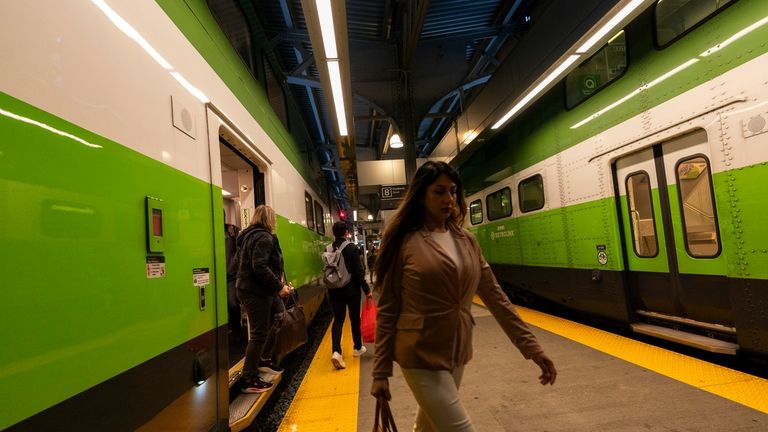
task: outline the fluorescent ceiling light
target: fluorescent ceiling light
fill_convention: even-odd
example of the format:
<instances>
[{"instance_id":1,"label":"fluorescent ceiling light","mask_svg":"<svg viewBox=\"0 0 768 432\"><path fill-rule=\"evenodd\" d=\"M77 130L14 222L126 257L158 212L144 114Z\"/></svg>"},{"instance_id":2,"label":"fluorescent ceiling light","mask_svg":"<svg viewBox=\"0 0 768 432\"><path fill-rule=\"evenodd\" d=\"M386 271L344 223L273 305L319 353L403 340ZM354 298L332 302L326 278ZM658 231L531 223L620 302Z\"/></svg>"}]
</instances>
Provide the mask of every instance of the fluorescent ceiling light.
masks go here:
<instances>
[{"instance_id":1,"label":"fluorescent ceiling light","mask_svg":"<svg viewBox=\"0 0 768 432\"><path fill-rule=\"evenodd\" d=\"M588 51L607 34L611 32L618 24L632 12L645 2L645 0L633 0L615 15L583 44L575 52L582 54Z\"/></svg>"},{"instance_id":2,"label":"fluorescent ceiling light","mask_svg":"<svg viewBox=\"0 0 768 432\"><path fill-rule=\"evenodd\" d=\"M343 95L343 91L340 74L340 69L338 60L329 60L327 63L329 74L332 91L332 93L339 129L339 133L342 137L348 135Z\"/></svg>"},{"instance_id":3,"label":"fluorescent ceiling light","mask_svg":"<svg viewBox=\"0 0 768 432\"><path fill-rule=\"evenodd\" d=\"M389 143L390 148L402 148L404 145L401 139L398 134L394 133L390 138Z\"/></svg>"},{"instance_id":4,"label":"fluorescent ceiling light","mask_svg":"<svg viewBox=\"0 0 768 432\"><path fill-rule=\"evenodd\" d=\"M547 87L552 82L559 77L561 73L581 57L579 54L570 55L565 61L564 61L532 90L526 94L524 98L521 100L498 121L492 126L492 129L497 129L515 114L523 108L535 97Z\"/></svg>"},{"instance_id":5,"label":"fluorescent ceiling light","mask_svg":"<svg viewBox=\"0 0 768 432\"><path fill-rule=\"evenodd\" d=\"M336 45L334 24L333 21L333 14L330 0L316 0L316 4L325 53L326 59L337 59L338 55Z\"/></svg>"}]
</instances>

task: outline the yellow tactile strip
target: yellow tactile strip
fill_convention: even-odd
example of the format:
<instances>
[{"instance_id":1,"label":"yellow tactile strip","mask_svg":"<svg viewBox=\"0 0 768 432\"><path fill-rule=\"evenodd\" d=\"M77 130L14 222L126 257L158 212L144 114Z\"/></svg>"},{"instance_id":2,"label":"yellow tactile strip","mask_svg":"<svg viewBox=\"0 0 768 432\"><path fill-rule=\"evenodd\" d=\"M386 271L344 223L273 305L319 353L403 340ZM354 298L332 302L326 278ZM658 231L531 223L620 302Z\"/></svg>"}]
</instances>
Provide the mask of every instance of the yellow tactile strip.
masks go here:
<instances>
[{"instance_id":1,"label":"yellow tactile strip","mask_svg":"<svg viewBox=\"0 0 768 432\"><path fill-rule=\"evenodd\" d=\"M768 414L768 380L726 368L607 332L522 307L516 306L519 313L527 323L548 331L671 378Z\"/></svg>"},{"instance_id":2,"label":"yellow tactile strip","mask_svg":"<svg viewBox=\"0 0 768 432\"><path fill-rule=\"evenodd\" d=\"M331 363L331 327L329 327L299 388L282 422L278 431L310 431L314 432L333 431L357 431L360 363L360 358L352 356L351 328L348 317L344 325L342 337L343 358L347 369L336 370Z\"/></svg>"}]
</instances>

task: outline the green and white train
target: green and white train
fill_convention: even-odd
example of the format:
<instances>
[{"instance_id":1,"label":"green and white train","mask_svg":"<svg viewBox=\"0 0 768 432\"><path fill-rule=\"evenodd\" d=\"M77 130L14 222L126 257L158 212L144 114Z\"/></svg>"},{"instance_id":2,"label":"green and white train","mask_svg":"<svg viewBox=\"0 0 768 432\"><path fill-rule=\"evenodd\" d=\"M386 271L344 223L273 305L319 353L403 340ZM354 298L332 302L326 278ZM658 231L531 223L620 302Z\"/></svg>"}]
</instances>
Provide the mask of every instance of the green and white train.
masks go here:
<instances>
[{"instance_id":1,"label":"green and white train","mask_svg":"<svg viewBox=\"0 0 768 432\"><path fill-rule=\"evenodd\" d=\"M548 299L578 312L631 325L635 331L721 353L740 353L768 359L768 227L766 223L768 168L768 2L760 0L717 1L661 0L646 10L542 98L460 168L469 190L470 227L497 275L516 295Z\"/></svg>"},{"instance_id":2,"label":"green and white train","mask_svg":"<svg viewBox=\"0 0 768 432\"><path fill-rule=\"evenodd\" d=\"M0 430L229 430L226 272L224 242L224 209L230 223L247 218L247 210L262 202L272 205L279 215L277 230L285 257L287 277L312 304L321 267L319 256L331 224L328 192L322 192L298 146L271 107L264 89L252 77L217 25L204 0L148 0L37 1L3 0L0 16L0 266L2 273L0 311ZM239 203L223 200L223 184L239 174Z\"/></svg>"}]
</instances>

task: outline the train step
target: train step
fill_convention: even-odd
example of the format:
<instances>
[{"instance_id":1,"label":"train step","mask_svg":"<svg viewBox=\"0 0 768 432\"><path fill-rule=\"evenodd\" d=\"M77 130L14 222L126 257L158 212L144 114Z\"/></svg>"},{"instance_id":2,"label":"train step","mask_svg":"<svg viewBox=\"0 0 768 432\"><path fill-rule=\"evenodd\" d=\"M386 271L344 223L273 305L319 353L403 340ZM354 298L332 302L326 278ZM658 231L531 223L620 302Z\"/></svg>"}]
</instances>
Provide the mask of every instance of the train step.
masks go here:
<instances>
[{"instance_id":1,"label":"train step","mask_svg":"<svg viewBox=\"0 0 768 432\"><path fill-rule=\"evenodd\" d=\"M735 355L739 349L738 345L733 343L690 333L685 332L665 327L642 323L631 324L631 329L635 332L682 344L715 353L728 354Z\"/></svg>"},{"instance_id":2,"label":"train step","mask_svg":"<svg viewBox=\"0 0 768 432\"><path fill-rule=\"evenodd\" d=\"M263 374L259 376L264 380L274 384L267 392L256 394L248 394L239 392L242 385L242 370L244 363L244 359L242 359L229 370L229 391L230 395L229 410L229 425L231 432L238 432L250 426L275 389L278 385L281 379L281 375Z\"/></svg>"}]
</instances>

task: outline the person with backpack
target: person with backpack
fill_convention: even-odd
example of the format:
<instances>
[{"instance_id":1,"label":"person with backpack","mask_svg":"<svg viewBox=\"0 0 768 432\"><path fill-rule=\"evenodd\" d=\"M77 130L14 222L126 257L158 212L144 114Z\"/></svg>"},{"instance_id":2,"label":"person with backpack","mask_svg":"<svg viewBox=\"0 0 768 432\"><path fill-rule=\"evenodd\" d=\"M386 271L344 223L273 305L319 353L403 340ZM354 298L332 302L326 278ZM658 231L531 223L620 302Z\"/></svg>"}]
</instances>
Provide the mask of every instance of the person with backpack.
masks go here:
<instances>
[{"instance_id":1,"label":"person with backpack","mask_svg":"<svg viewBox=\"0 0 768 432\"><path fill-rule=\"evenodd\" d=\"M255 208L249 227L242 231L237 239L237 275L236 286L238 298L245 307L248 319L249 336L243 369L244 387L240 390L244 393L261 393L269 390L274 385L259 378L259 372L279 374L284 370L272 362L272 356L275 345L275 327L273 323L275 315L282 313L284 309L282 298L289 295L294 288L285 283L283 255L278 240L274 233L276 222L275 212L270 206L260 205Z\"/></svg>"},{"instance_id":2,"label":"person with backpack","mask_svg":"<svg viewBox=\"0 0 768 432\"><path fill-rule=\"evenodd\" d=\"M360 315L361 299L361 288L367 297L372 297L372 293L366 281L358 247L353 243L346 239L347 231L346 223L342 221L337 221L332 228L335 239L326 249L323 254L324 272L324 280L328 289L328 297L331 304L334 317L332 328L332 363L337 370L346 368L342 355L341 340L342 330L348 309L350 318L353 341L353 356L358 357L363 355L367 350L362 344Z\"/></svg>"}]
</instances>

